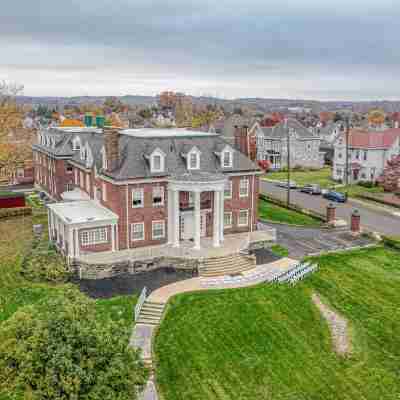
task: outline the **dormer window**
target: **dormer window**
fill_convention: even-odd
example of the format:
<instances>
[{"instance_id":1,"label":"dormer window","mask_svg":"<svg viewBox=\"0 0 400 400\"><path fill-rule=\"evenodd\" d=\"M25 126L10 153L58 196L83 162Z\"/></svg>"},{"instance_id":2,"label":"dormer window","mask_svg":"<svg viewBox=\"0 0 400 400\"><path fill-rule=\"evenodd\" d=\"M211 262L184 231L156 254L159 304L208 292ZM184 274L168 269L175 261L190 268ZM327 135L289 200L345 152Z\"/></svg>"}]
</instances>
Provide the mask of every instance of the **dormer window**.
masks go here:
<instances>
[{"instance_id":1,"label":"dormer window","mask_svg":"<svg viewBox=\"0 0 400 400\"><path fill-rule=\"evenodd\" d=\"M72 143L72 147L74 151L79 151L81 148L81 144L80 139L81 138L78 137L74 138Z\"/></svg>"},{"instance_id":2,"label":"dormer window","mask_svg":"<svg viewBox=\"0 0 400 400\"><path fill-rule=\"evenodd\" d=\"M188 153L187 158L187 166L188 170L195 170L200 169L200 151L196 148L194 148Z\"/></svg>"},{"instance_id":3,"label":"dormer window","mask_svg":"<svg viewBox=\"0 0 400 400\"><path fill-rule=\"evenodd\" d=\"M151 154L150 159L150 165L151 173L155 173L164 172L165 168L165 154L159 149L157 149Z\"/></svg>"},{"instance_id":4,"label":"dormer window","mask_svg":"<svg viewBox=\"0 0 400 400\"><path fill-rule=\"evenodd\" d=\"M225 146L220 153L216 153L216 155L220 157L221 167L222 168L232 168L233 164L233 153L232 149L228 146Z\"/></svg>"}]
</instances>

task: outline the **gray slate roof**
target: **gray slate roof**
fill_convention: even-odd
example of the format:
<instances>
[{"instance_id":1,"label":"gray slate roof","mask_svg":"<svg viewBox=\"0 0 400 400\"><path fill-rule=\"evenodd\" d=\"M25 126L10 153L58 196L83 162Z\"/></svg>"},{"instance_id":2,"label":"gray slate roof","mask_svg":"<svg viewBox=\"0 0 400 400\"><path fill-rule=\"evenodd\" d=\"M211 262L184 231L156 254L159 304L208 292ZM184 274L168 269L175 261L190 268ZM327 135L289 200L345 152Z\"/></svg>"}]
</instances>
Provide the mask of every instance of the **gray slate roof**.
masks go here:
<instances>
[{"instance_id":1,"label":"gray slate roof","mask_svg":"<svg viewBox=\"0 0 400 400\"><path fill-rule=\"evenodd\" d=\"M188 130L188 136L144 137L137 137L124 134L120 134L119 140L120 154L120 160L119 167L112 172L102 173L118 180L123 180L135 178L146 178L160 176L160 173L156 174L151 173L148 157L154 150L159 149L166 155L165 164L166 170L161 176L176 176L188 173L186 159L182 155L187 153L192 147L196 147L201 151L200 162L200 171L207 173L248 172L260 171L257 165L240 152L232 148L221 136L213 134L200 136L192 135ZM79 135L83 147L87 141L92 151L94 162L98 171L102 170L101 150L104 144L104 137L102 133L96 132L84 132L80 133L64 133L64 137L54 149L39 145L33 147L61 157L67 155L76 163L84 165L79 151L72 151L72 139ZM233 167L222 169L220 159L215 153L219 153L227 144L233 151Z\"/></svg>"},{"instance_id":2,"label":"gray slate roof","mask_svg":"<svg viewBox=\"0 0 400 400\"><path fill-rule=\"evenodd\" d=\"M290 117L287 121L287 125L289 129L293 129L298 139L319 139L320 137L303 126L300 122ZM285 139L287 136L287 130L283 122L278 124L273 127L260 127L263 133L265 138L278 139Z\"/></svg>"}]
</instances>

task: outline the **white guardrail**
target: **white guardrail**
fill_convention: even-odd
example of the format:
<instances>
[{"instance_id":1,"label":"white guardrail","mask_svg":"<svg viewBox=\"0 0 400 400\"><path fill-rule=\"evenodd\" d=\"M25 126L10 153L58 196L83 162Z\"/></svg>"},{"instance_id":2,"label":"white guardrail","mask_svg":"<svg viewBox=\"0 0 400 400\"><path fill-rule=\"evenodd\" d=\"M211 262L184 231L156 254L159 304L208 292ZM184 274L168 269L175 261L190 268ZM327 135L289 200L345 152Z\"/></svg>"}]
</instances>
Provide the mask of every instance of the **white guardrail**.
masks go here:
<instances>
[{"instance_id":1,"label":"white guardrail","mask_svg":"<svg viewBox=\"0 0 400 400\"><path fill-rule=\"evenodd\" d=\"M140 295L136 305L135 307L134 314L135 322L138 320L140 313L142 307L147 297L147 289L148 288L144 287Z\"/></svg>"}]
</instances>

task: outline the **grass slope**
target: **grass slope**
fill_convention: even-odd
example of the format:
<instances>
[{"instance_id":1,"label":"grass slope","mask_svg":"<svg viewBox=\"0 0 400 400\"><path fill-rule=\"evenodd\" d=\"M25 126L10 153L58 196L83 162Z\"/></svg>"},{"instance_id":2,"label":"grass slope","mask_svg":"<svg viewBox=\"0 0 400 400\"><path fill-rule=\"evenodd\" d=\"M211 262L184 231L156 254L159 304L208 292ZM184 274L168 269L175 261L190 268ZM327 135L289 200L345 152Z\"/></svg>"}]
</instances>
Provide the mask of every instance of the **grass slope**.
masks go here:
<instances>
[{"instance_id":1,"label":"grass slope","mask_svg":"<svg viewBox=\"0 0 400 400\"><path fill-rule=\"evenodd\" d=\"M54 285L43 283L33 283L26 280L20 275L20 263L24 253L29 248L32 238L32 224L43 223L46 231L47 221L45 215L37 215L37 216L21 217L4 220L0 220L0 323L8 318L20 307L26 305L33 304L38 301L54 295L65 290L66 285ZM114 320L119 319L130 325L133 323L133 311L136 300L136 296L122 296L110 299L96 301L99 313L98 317L105 321L109 318Z\"/></svg>"},{"instance_id":2,"label":"grass slope","mask_svg":"<svg viewBox=\"0 0 400 400\"><path fill-rule=\"evenodd\" d=\"M290 179L296 182L298 185L303 186L307 184L319 184L323 188L329 188L333 186L337 183L331 179L331 167L326 167L319 170L295 171L291 171L290 175ZM279 181L287 181L287 172L277 172L268 172L264 177L267 179Z\"/></svg>"},{"instance_id":3,"label":"grass slope","mask_svg":"<svg viewBox=\"0 0 400 400\"><path fill-rule=\"evenodd\" d=\"M400 392L400 338L397 334L400 330L400 253L380 248L337 255L329 255L319 258L320 271L294 287L265 285L251 288L180 295L172 300L155 341L157 364L157 381L165 400L192 399L305 399L309 400L366 399L397 399ZM309 298L313 290L319 292L324 302L332 305L350 321L354 352L351 357L341 358L333 352L328 327Z\"/></svg>"},{"instance_id":4,"label":"grass slope","mask_svg":"<svg viewBox=\"0 0 400 400\"><path fill-rule=\"evenodd\" d=\"M258 208L259 218L275 222L278 222L295 225L314 226L320 226L322 222L310 216L302 214L298 212L284 208L261 199L260 199L258 204Z\"/></svg>"}]
</instances>

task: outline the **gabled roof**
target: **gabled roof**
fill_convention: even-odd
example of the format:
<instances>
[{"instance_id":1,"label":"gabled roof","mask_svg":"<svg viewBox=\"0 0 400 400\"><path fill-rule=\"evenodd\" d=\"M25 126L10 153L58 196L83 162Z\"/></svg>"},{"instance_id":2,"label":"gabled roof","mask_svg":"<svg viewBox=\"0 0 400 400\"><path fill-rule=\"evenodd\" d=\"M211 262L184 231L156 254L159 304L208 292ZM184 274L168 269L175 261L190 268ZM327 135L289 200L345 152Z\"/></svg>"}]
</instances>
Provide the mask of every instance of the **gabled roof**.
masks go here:
<instances>
[{"instance_id":1,"label":"gabled roof","mask_svg":"<svg viewBox=\"0 0 400 400\"><path fill-rule=\"evenodd\" d=\"M296 136L300 139L320 139L319 135L309 130L300 123L300 122L293 118L288 118L286 126L284 121L272 127L261 127L259 128L263 134L265 138L278 139L283 139L287 137L287 129L291 129L295 132Z\"/></svg>"},{"instance_id":2,"label":"gabled roof","mask_svg":"<svg viewBox=\"0 0 400 400\"><path fill-rule=\"evenodd\" d=\"M394 128L381 131L367 131L359 129L354 129L350 130L349 141L349 146L356 148L374 148L389 149L400 136L400 128ZM342 135L342 138L345 138L345 135Z\"/></svg>"}]
</instances>

